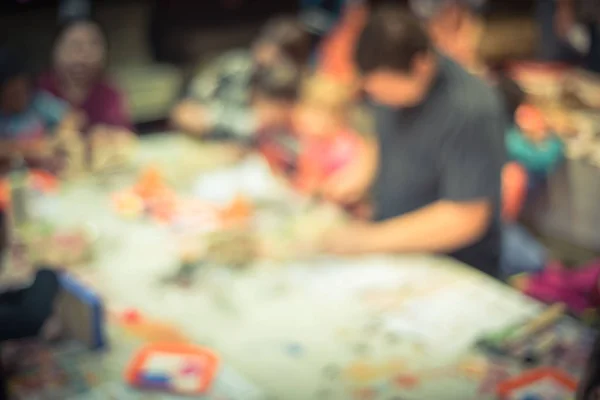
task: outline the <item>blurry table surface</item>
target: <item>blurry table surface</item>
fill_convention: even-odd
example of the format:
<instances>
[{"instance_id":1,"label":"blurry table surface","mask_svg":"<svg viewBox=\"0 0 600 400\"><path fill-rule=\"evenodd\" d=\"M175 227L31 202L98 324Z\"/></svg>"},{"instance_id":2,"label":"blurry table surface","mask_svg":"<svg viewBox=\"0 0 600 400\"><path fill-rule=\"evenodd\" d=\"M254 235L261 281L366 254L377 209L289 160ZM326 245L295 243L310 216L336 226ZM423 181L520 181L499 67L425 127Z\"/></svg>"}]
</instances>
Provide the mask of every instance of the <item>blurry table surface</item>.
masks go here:
<instances>
[{"instance_id":1,"label":"blurry table surface","mask_svg":"<svg viewBox=\"0 0 600 400\"><path fill-rule=\"evenodd\" d=\"M541 306L506 286L454 261L430 256L377 256L355 259L326 257L283 265L261 262L244 271L214 268L202 271L194 285L187 289L161 284L161 278L178 266L174 235L165 227L149 221L123 220L109 206L110 191L134 181L131 176L104 186L95 181L85 181L65 187L57 197L44 199L44 215L60 225L92 224L99 234L96 256L92 265L82 268L79 274L104 296L110 309L133 308L173 325L198 343L214 348L224 360L268 393L271 398L290 400L371 398L390 398L450 400L485 399L487 394L477 392L480 381L489 378L491 367L473 373L480 356L472 349L473 342L485 332L503 327L539 312ZM220 145L198 145L175 135L159 135L143 140L137 161L138 165L155 164L163 167L167 176L184 182L201 170L224 164L231 152ZM360 397L373 392L376 397Z\"/></svg>"},{"instance_id":2,"label":"blurry table surface","mask_svg":"<svg viewBox=\"0 0 600 400\"><path fill-rule=\"evenodd\" d=\"M541 234L552 239L556 239L583 249L600 252L600 234L598 228L600 224L600 207L598 201L600 194L600 169L584 160L572 160L568 159L558 170L549 177L547 183L535 192L525 211L525 220L530 224Z\"/></svg>"}]
</instances>

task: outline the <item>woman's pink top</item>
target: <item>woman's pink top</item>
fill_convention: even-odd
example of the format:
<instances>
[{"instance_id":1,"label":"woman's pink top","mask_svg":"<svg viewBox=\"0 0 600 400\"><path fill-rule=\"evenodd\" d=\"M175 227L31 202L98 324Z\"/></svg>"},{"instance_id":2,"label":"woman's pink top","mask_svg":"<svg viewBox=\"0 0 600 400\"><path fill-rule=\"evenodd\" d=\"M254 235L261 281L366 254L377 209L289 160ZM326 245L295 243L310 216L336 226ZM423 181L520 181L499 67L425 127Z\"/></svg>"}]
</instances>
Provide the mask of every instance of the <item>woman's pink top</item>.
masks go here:
<instances>
[{"instance_id":1,"label":"woman's pink top","mask_svg":"<svg viewBox=\"0 0 600 400\"><path fill-rule=\"evenodd\" d=\"M126 101L122 93L103 78L94 85L85 101L81 104L71 104L72 107L83 112L87 119L84 131L88 131L90 127L97 125L106 125L120 127L131 130L132 125ZM42 75L38 81L39 89L49 92L55 96L68 102L61 90L55 73L50 72Z\"/></svg>"}]
</instances>

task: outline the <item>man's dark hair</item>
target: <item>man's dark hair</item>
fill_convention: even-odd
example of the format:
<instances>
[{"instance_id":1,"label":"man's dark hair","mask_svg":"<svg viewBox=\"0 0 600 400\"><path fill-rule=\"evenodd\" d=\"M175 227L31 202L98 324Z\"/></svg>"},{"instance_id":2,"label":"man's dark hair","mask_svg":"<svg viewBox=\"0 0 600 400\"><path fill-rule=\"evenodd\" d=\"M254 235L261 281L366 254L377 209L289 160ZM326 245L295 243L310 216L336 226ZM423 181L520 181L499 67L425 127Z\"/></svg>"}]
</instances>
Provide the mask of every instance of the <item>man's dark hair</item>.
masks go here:
<instances>
[{"instance_id":1,"label":"man's dark hair","mask_svg":"<svg viewBox=\"0 0 600 400\"><path fill-rule=\"evenodd\" d=\"M430 50L430 39L418 19L402 6L387 5L379 8L371 15L359 38L356 49L355 60L360 73L367 74L381 68L388 68L400 72L407 72L411 70L414 57Z\"/></svg>"},{"instance_id":2,"label":"man's dark hair","mask_svg":"<svg viewBox=\"0 0 600 400\"><path fill-rule=\"evenodd\" d=\"M267 22L261 31L257 39L257 43L272 44L278 47L281 51L283 56L298 66L304 66L309 60L312 48L311 43L311 36L297 17L277 17Z\"/></svg>"},{"instance_id":3,"label":"man's dark hair","mask_svg":"<svg viewBox=\"0 0 600 400\"><path fill-rule=\"evenodd\" d=\"M302 80L302 74L300 69L293 62L279 62L272 65L259 67L253 74L251 86L253 95L259 95L272 100L293 102L297 100L300 84Z\"/></svg>"}]
</instances>

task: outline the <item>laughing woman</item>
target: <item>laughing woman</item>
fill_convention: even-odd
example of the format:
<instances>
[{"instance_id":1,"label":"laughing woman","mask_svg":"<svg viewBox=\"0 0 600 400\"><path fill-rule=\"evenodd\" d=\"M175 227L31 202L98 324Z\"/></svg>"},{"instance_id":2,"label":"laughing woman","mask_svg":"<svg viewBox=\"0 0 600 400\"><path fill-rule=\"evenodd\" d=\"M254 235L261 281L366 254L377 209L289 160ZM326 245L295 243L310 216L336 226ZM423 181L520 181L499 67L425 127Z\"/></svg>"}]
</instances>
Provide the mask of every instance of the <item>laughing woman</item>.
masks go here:
<instances>
[{"instance_id":1,"label":"laughing woman","mask_svg":"<svg viewBox=\"0 0 600 400\"><path fill-rule=\"evenodd\" d=\"M107 40L102 28L96 23L87 19L75 19L67 22L61 27L56 37L53 52L53 68L39 79L39 88L48 92L66 101L76 110L80 112L85 121L83 133L88 134L95 131L100 131L114 133L130 133L132 126L124 96L107 78L105 71L107 59Z\"/></svg>"}]
</instances>

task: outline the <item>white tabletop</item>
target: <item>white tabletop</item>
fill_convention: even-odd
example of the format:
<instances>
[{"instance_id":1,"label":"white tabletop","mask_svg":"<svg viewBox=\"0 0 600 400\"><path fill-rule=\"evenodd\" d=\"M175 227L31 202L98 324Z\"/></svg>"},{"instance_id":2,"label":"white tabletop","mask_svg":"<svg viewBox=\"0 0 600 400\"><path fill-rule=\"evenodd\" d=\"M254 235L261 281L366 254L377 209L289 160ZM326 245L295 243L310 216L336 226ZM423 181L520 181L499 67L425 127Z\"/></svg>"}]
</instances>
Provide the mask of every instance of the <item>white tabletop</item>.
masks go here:
<instances>
[{"instance_id":1,"label":"white tabletop","mask_svg":"<svg viewBox=\"0 0 600 400\"><path fill-rule=\"evenodd\" d=\"M463 400L476 398L476 384L457 374L457 363L466 356L475 339L484 332L505 326L540 310L538 305L500 283L452 260L427 256L378 256L355 259L321 258L290 263L283 265L270 262L257 263L243 272L211 267L201 272L195 284L187 289L162 284L160 280L177 266L176 247L173 234L165 227L149 221L125 220L115 214L108 199L114 187L124 187L134 179L129 177L108 187L89 181L83 181L65 188L57 198L43 200L42 214L63 226L90 224L99 234L95 261L82 271L112 307L133 307L178 326L193 339L216 350L226 361L276 398L288 400L326 399L351 399L356 391L366 386L383 385L396 374L431 375L431 381L414 388L382 387L377 398L388 399L398 395L405 399ZM191 176L212 165L218 151L214 146L198 146L176 136L151 138L142 144L137 162L139 166L151 163L162 165L169 175L193 182Z\"/></svg>"}]
</instances>

